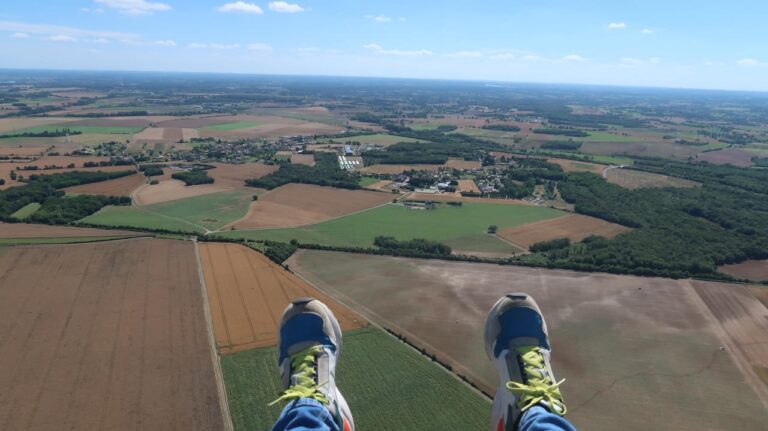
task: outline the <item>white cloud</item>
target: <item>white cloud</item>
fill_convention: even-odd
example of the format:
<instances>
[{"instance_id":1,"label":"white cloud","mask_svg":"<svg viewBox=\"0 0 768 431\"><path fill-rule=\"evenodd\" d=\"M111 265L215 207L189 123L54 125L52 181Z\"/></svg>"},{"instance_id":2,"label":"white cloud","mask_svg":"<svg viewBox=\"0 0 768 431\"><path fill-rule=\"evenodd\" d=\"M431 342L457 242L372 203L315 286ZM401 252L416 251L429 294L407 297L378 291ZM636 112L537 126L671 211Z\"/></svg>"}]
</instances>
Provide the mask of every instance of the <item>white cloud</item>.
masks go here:
<instances>
[{"instance_id":1,"label":"white cloud","mask_svg":"<svg viewBox=\"0 0 768 431\"><path fill-rule=\"evenodd\" d=\"M365 18L378 22L383 23L387 23L392 21L392 18L387 16L381 15L366 15Z\"/></svg>"},{"instance_id":2,"label":"white cloud","mask_svg":"<svg viewBox=\"0 0 768 431\"><path fill-rule=\"evenodd\" d=\"M168 47L173 47L178 46L176 42L172 40L155 40L157 41L153 41L149 42L150 45L154 45Z\"/></svg>"},{"instance_id":3,"label":"white cloud","mask_svg":"<svg viewBox=\"0 0 768 431\"><path fill-rule=\"evenodd\" d=\"M760 64L760 62L754 59L750 58L744 58L736 62L740 65L745 66L756 66Z\"/></svg>"},{"instance_id":4,"label":"white cloud","mask_svg":"<svg viewBox=\"0 0 768 431\"><path fill-rule=\"evenodd\" d=\"M48 38L48 40L56 42L75 42L78 40L77 39L71 36L65 35L53 35Z\"/></svg>"},{"instance_id":5,"label":"white cloud","mask_svg":"<svg viewBox=\"0 0 768 431\"><path fill-rule=\"evenodd\" d=\"M623 22L612 22L606 27L609 29L623 29L627 28L627 24Z\"/></svg>"},{"instance_id":6,"label":"white cloud","mask_svg":"<svg viewBox=\"0 0 768 431\"><path fill-rule=\"evenodd\" d=\"M648 62L652 64L657 64L661 63L662 59L659 57L652 57L648 59Z\"/></svg>"},{"instance_id":7,"label":"white cloud","mask_svg":"<svg viewBox=\"0 0 768 431\"><path fill-rule=\"evenodd\" d=\"M164 3L152 2L145 0L94 0L94 2L101 4L114 9L122 13L130 15L148 15L157 12L167 11L171 9L171 7Z\"/></svg>"},{"instance_id":8,"label":"white cloud","mask_svg":"<svg viewBox=\"0 0 768 431\"><path fill-rule=\"evenodd\" d=\"M654 30L647 28L645 28L641 30L641 34L648 35L653 34L654 32Z\"/></svg>"},{"instance_id":9,"label":"white cloud","mask_svg":"<svg viewBox=\"0 0 768 431\"><path fill-rule=\"evenodd\" d=\"M370 44L363 45L363 48L373 51L379 54L385 55L402 56L429 56L433 55L433 52L425 49L415 50L401 50L385 49L379 44L372 43Z\"/></svg>"},{"instance_id":10,"label":"white cloud","mask_svg":"<svg viewBox=\"0 0 768 431\"><path fill-rule=\"evenodd\" d=\"M284 1L273 1L268 4L268 8L272 11L280 13L296 13L303 12L306 10L298 4L291 4Z\"/></svg>"},{"instance_id":11,"label":"white cloud","mask_svg":"<svg viewBox=\"0 0 768 431\"><path fill-rule=\"evenodd\" d=\"M108 39L104 38L97 38L92 41L93 43L102 44L109 44L110 42Z\"/></svg>"},{"instance_id":12,"label":"white cloud","mask_svg":"<svg viewBox=\"0 0 768 431\"><path fill-rule=\"evenodd\" d=\"M263 10L257 5L252 3L248 3L243 1L236 1L238 2L228 3L223 5L217 9L219 12L230 13L262 14L263 14Z\"/></svg>"},{"instance_id":13,"label":"white cloud","mask_svg":"<svg viewBox=\"0 0 768 431\"><path fill-rule=\"evenodd\" d=\"M563 62L564 61L575 62L582 62L587 61L587 59L577 54L572 54L562 57Z\"/></svg>"},{"instance_id":14,"label":"white cloud","mask_svg":"<svg viewBox=\"0 0 768 431\"><path fill-rule=\"evenodd\" d=\"M483 56L482 52L478 51L458 51L460 52L451 53L446 55L450 57L467 58L477 58Z\"/></svg>"},{"instance_id":15,"label":"white cloud","mask_svg":"<svg viewBox=\"0 0 768 431\"><path fill-rule=\"evenodd\" d=\"M264 43L253 43L249 45L248 44L248 49L256 51L271 51L272 49L273 48L269 45Z\"/></svg>"},{"instance_id":16,"label":"white cloud","mask_svg":"<svg viewBox=\"0 0 768 431\"><path fill-rule=\"evenodd\" d=\"M13 39L27 39L31 37L28 33L18 32L11 34L9 37Z\"/></svg>"},{"instance_id":17,"label":"white cloud","mask_svg":"<svg viewBox=\"0 0 768 431\"><path fill-rule=\"evenodd\" d=\"M634 66L640 65L644 63L643 60L642 60L635 58L625 57L620 59L620 63L623 65Z\"/></svg>"},{"instance_id":18,"label":"white cloud","mask_svg":"<svg viewBox=\"0 0 768 431\"><path fill-rule=\"evenodd\" d=\"M191 43L186 47L196 49L203 49L210 48L208 49L226 50L230 50L239 48L241 46L238 44L232 44L210 43Z\"/></svg>"},{"instance_id":19,"label":"white cloud","mask_svg":"<svg viewBox=\"0 0 768 431\"><path fill-rule=\"evenodd\" d=\"M80 11L84 13L98 13L96 14L104 13L104 9L98 8L92 8L82 7L84 8L80 8Z\"/></svg>"},{"instance_id":20,"label":"white cloud","mask_svg":"<svg viewBox=\"0 0 768 431\"><path fill-rule=\"evenodd\" d=\"M137 39L140 37L136 34L106 31L96 31L85 29L64 26L7 21L0 21L0 31L4 31L17 32L36 35L50 36L59 35L66 35L75 38L88 38L86 37L117 39Z\"/></svg>"}]
</instances>

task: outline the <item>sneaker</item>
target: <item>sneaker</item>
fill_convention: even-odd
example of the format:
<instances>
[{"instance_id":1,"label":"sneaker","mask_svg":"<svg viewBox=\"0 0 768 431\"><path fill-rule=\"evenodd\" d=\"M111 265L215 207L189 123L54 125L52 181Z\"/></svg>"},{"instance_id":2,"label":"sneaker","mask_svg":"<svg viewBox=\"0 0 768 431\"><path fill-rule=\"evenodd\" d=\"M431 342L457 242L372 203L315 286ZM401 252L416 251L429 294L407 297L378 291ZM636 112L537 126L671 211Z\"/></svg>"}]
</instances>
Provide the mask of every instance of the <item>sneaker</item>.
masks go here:
<instances>
[{"instance_id":1,"label":"sneaker","mask_svg":"<svg viewBox=\"0 0 768 431\"><path fill-rule=\"evenodd\" d=\"M302 398L313 399L326 406L342 431L354 431L354 422L347 403L335 385L335 370L342 344L342 333L338 322L329 308L317 299L311 298L303 298L294 301L287 307L282 316L279 335L279 364L284 391L271 405L281 401L291 401Z\"/></svg>"},{"instance_id":2,"label":"sneaker","mask_svg":"<svg viewBox=\"0 0 768 431\"><path fill-rule=\"evenodd\" d=\"M491 430L496 431L516 430L523 412L534 406L540 406L557 415L565 415L566 409L559 387L563 381L556 382L550 364L550 347L546 324L538 306L532 297L524 293L516 293L507 295L498 300L487 316L484 335L486 352L490 360L494 362L500 375L500 385L494 398L491 417Z\"/></svg>"}]
</instances>

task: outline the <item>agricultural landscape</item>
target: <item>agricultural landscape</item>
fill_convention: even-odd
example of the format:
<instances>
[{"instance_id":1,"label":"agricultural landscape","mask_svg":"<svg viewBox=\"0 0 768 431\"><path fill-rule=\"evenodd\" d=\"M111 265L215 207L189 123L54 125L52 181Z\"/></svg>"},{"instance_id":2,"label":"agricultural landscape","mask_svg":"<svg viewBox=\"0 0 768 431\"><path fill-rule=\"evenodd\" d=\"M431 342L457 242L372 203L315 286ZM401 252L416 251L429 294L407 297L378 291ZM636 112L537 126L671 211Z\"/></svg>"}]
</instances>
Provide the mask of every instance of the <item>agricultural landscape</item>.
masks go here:
<instances>
[{"instance_id":1,"label":"agricultural landscape","mask_svg":"<svg viewBox=\"0 0 768 431\"><path fill-rule=\"evenodd\" d=\"M281 392L275 357L280 314L291 300L311 295L327 303L340 321L346 338L337 376L360 429L468 430L485 428L498 377L482 351L482 322L489 307L502 294L525 290L538 299L549 324L557 373L575 426L582 429L716 430L763 430L768 420L768 104L766 94L444 81L101 72L90 74L1 70L0 79L0 353L0 430L95 429L267 429L280 413L280 405L267 406Z\"/></svg>"}]
</instances>

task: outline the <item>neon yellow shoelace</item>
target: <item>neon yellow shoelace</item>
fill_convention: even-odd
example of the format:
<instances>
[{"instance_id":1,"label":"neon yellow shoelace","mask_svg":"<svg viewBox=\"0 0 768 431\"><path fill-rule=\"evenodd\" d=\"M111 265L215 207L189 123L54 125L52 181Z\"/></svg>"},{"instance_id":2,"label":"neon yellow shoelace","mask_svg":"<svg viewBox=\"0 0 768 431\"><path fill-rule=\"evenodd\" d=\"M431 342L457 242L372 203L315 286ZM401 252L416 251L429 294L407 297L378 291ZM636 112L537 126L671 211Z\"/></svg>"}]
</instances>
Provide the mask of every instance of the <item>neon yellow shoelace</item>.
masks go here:
<instances>
[{"instance_id":1,"label":"neon yellow shoelace","mask_svg":"<svg viewBox=\"0 0 768 431\"><path fill-rule=\"evenodd\" d=\"M327 405L328 401L325 395L318 390L318 386L315 377L315 368L317 355L323 352L323 347L318 345L306 349L291 356L291 368L294 372L296 379L295 384L284 391L280 394L279 398L269 404L270 406L282 401L290 401L301 398L310 398Z\"/></svg>"},{"instance_id":2,"label":"neon yellow shoelace","mask_svg":"<svg viewBox=\"0 0 768 431\"><path fill-rule=\"evenodd\" d=\"M547 403L550 407L550 411L561 416L565 415L566 409L559 387L566 380L564 379L555 383L547 372L544 371L545 367L544 357L540 347L524 347L518 349L524 366L523 371L527 375L528 385L512 381L506 384L507 389L519 397L518 404L523 412L541 402Z\"/></svg>"}]
</instances>

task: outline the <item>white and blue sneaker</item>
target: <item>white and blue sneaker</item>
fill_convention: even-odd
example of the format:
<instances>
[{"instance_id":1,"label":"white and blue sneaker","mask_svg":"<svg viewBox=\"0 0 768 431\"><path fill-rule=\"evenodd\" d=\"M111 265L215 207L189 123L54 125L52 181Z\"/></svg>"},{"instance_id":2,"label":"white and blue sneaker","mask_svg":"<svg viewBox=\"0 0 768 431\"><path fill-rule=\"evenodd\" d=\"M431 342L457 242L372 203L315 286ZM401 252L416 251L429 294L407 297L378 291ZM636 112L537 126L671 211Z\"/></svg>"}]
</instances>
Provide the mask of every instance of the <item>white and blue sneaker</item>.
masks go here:
<instances>
[{"instance_id":1,"label":"white and blue sneaker","mask_svg":"<svg viewBox=\"0 0 768 431\"><path fill-rule=\"evenodd\" d=\"M505 296L498 300L487 316L484 336L487 355L494 363L500 375L500 385L493 401L490 427L491 431L507 431L516 430L522 413L534 406L540 406L555 414L562 416L567 412L559 387L563 381L556 382L550 364L550 355L551 351L546 324L538 306L533 298L524 293L513 293Z\"/></svg>"},{"instance_id":2,"label":"white and blue sneaker","mask_svg":"<svg viewBox=\"0 0 768 431\"><path fill-rule=\"evenodd\" d=\"M281 320L279 338L279 364L284 391L274 403L299 399L313 399L326 406L342 431L354 431L354 422L349 408L344 398L337 388L335 382L335 369L342 345L342 333L338 322L329 308L319 300L312 298L304 298L293 301L286 309Z\"/></svg>"}]
</instances>

